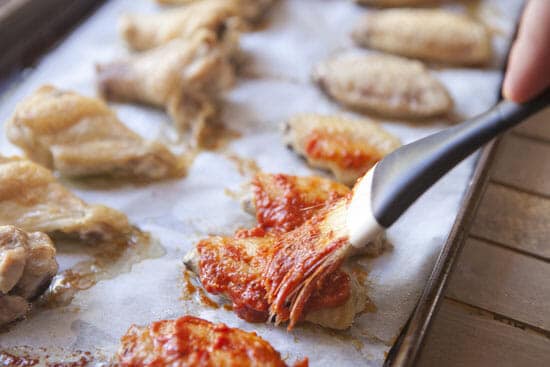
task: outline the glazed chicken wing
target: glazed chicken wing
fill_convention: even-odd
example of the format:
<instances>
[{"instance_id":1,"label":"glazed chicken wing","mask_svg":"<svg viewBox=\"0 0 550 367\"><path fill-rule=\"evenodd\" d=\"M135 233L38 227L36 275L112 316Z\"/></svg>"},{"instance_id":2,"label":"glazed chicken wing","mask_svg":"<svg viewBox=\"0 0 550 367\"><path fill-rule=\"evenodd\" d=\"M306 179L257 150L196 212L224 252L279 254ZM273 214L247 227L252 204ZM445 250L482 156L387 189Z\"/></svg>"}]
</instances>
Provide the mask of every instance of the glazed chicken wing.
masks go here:
<instances>
[{"instance_id":1,"label":"glazed chicken wing","mask_svg":"<svg viewBox=\"0 0 550 367\"><path fill-rule=\"evenodd\" d=\"M334 204L319 210L310 220L288 232L247 237L241 234L234 237L223 237L213 236L201 241L197 245L196 250L187 255L184 261L188 269L197 274L203 287L207 292L227 298L238 316L250 322L263 322L274 320L279 323L288 321L290 330L299 322L308 321L333 329L345 329L351 326L354 318L357 314L363 312L368 298L364 287L344 265L344 260L350 253L346 235L333 230L334 226L343 225L338 219L346 203L345 199L339 199ZM338 215L329 214L333 208Z\"/></svg>"},{"instance_id":2,"label":"glazed chicken wing","mask_svg":"<svg viewBox=\"0 0 550 367\"><path fill-rule=\"evenodd\" d=\"M364 311L368 301L366 288L345 260L360 252L350 247L345 230L344 218L350 191L347 187L323 178L260 173L251 182L252 197L249 205L256 213L259 226L250 230L240 230L232 237L212 236L199 242L194 250L185 257L184 262L187 268L197 275L202 285L206 291L229 300L238 316L250 322L289 322L289 330L303 320L334 329L345 329L351 325L356 315ZM360 253L374 255L380 254L385 246L381 237Z\"/></svg>"},{"instance_id":3,"label":"glazed chicken wing","mask_svg":"<svg viewBox=\"0 0 550 367\"><path fill-rule=\"evenodd\" d=\"M46 234L39 232L27 233L11 225L0 226L0 325L14 321L24 316L30 307L30 302L43 293L50 283L53 276L57 273L58 267L55 257L56 251L50 239Z\"/></svg>"},{"instance_id":4,"label":"glazed chicken wing","mask_svg":"<svg viewBox=\"0 0 550 367\"><path fill-rule=\"evenodd\" d=\"M301 225L314 214L328 203L345 196L350 192L350 188L331 180L315 176L296 176L284 174L277 174L259 173L254 177L249 185L250 191L243 199L243 205L246 211L256 216L258 226L251 230L243 230L238 233L242 235L248 234L263 235L268 232L272 233L287 232Z\"/></svg>"},{"instance_id":5,"label":"glazed chicken wing","mask_svg":"<svg viewBox=\"0 0 550 367\"><path fill-rule=\"evenodd\" d=\"M353 38L357 44L371 48L408 57L424 59L432 61L463 65L476 65L485 64L490 60L492 52L491 45L491 38L487 29L480 23L463 15L437 9L392 9L369 13L363 17L356 27L353 33Z\"/></svg>"},{"instance_id":6,"label":"glazed chicken wing","mask_svg":"<svg viewBox=\"0 0 550 367\"><path fill-rule=\"evenodd\" d=\"M248 186L248 193L243 193L242 199L243 209L256 217L257 226L251 229L241 229L236 232L237 237L246 238L280 234L293 230L306 222L319 212L336 201L351 195L351 190L346 186L325 178L314 176L297 176L285 174L258 173L252 180ZM353 249L352 254L359 255L378 256L384 251L386 243L383 236L370 245L360 249Z\"/></svg>"},{"instance_id":7,"label":"glazed chicken wing","mask_svg":"<svg viewBox=\"0 0 550 367\"><path fill-rule=\"evenodd\" d=\"M213 32L202 30L185 39L175 39L162 46L140 54L131 56L124 60L98 66L99 88L106 99L142 103L166 109L180 131L190 133L194 137L199 136L206 122L215 112L214 101L234 82L234 69L225 43Z\"/></svg>"},{"instance_id":8,"label":"glazed chicken wing","mask_svg":"<svg viewBox=\"0 0 550 367\"><path fill-rule=\"evenodd\" d=\"M221 324L214 324L205 320L190 316L185 316L175 320L166 320L155 322L146 327L132 326L121 339L121 345L116 356L121 367L152 367L156 366L199 367L231 366L254 367L286 367L278 352L266 341L254 333L247 332ZM304 360L295 366L307 367L308 363Z\"/></svg>"},{"instance_id":9,"label":"glazed chicken wing","mask_svg":"<svg viewBox=\"0 0 550 367\"><path fill-rule=\"evenodd\" d=\"M452 101L445 87L431 75L422 63L394 56L379 54L367 54L350 52L338 55L318 65L314 71L313 78L327 95L345 106L362 111L373 112L380 115L403 118L423 118L432 117L448 113L452 107Z\"/></svg>"},{"instance_id":10,"label":"glazed chicken wing","mask_svg":"<svg viewBox=\"0 0 550 367\"><path fill-rule=\"evenodd\" d=\"M330 170L338 180L348 185L353 185L358 178L362 176L382 158L400 146L400 141L376 123L370 120L355 120L337 116L327 116L312 114L302 114L291 118L287 123L285 131L285 142L295 151L306 158L307 162L314 167Z\"/></svg>"},{"instance_id":11,"label":"glazed chicken wing","mask_svg":"<svg viewBox=\"0 0 550 367\"><path fill-rule=\"evenodd\" d=\"M158 179L179 176L185 173L185 161L173 154L163 145L155 141L146 141L125 126L105 103L97 99L85 97L73 92L59 90L51 86L44 86L18 105L12 117L6 124L6 132L11 142L22 148L30 159L67 176L83 176L100 175L123 176L141 179Z\"/></svg>"},{"instance_id":12,"label":"glazed chicken wing","mask_svg":"<svg viewBox=\"0 0 550 367\"><path fill-rule=\"evenodd\" d=\"M77 197L59 183L54 177L51 171L37 164L25 159L14 157L0 157L0 225L13 224L24 230L31 231L40 231L53 235L61 234L92 242L100 240L107 240L127 236L132 230L125 215L113 209L100 205L89 205Z\"/></svg>"}]
</instances>

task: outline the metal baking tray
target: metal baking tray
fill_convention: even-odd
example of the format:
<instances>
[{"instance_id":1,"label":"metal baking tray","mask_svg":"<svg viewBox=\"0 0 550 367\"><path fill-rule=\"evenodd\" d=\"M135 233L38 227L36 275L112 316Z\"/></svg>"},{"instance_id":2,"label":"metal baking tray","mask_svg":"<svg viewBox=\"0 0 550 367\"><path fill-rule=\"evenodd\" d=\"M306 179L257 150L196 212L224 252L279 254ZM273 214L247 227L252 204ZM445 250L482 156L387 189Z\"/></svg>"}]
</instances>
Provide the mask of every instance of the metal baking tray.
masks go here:
<instances>
[{"instance_id":1,"label":"metal baking tray","mask_svg":"<svg viewBox=\"0 0 550 367\"><path fill-rule=\"evenodd\" d=\"M391 349L383 366L402 367L414 366L424 346L426 337L429 331L432 322L437 313L453 268L459 257L482 196L487 186L490 170L498 144L498 140L483 148L478 160L467 191L463 199L462 205L448 238L441 250L416 307L410 317L399 337Z\"/></svg>"},{"instance_id":2,"label":"metal baking tray","mask_svg":"<svg viewBox=\"0 0 550 367\"><path fill-rule=\"evenodd\" d=\"M0 93L8 92L11 85L25 75L25 71L30 68L56 44L72 31L75 27L98 8L105 0L81 0L77 1L67 0L0 0L0 73ZM407 323L386 358L384 366L413 366L419 357L431 324L442 300L448 280L460 254L465 239L488 181L488 175L498 141L484 148L479 156L465 196L462 201L462 205L447 240L441 250L419 300ZM50 16L44 17L45 12Z\"/></svg>"},{"instance_id":3,"label":"metal baking tray","mask_svg":"<svg viewBox=\"0 0 550 367\"><path fill-rule=\"evenodd\" d=\"M454 267L457 262L473 221L476 215L479 204L489 182L491 168L501 139L498 138L482 148L477 161L465 195L462 200L462 204L447 240L441 250L417 304L402 332L388 354L384 366L401 367L407 367L414 366L422 351L433 320L437 314L441 302L444 296L446 287ZM500 73L504 76L507 66L505 63ZM519 20L519 14L517 14L516 25L516 33ZM508 50L510 50L515 34L508 46ZM498 89L498 100L503 99Z\"/></svg>"}]
</instances>

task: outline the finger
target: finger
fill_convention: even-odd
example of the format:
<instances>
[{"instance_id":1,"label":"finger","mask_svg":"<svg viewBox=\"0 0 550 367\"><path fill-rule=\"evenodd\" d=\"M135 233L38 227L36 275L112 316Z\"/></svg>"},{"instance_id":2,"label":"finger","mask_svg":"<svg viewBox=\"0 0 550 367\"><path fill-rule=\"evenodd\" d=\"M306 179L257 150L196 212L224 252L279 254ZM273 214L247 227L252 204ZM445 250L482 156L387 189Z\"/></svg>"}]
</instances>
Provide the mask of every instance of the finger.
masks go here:
<instances>
[{"instance_id":1,"label":"finger","mask_svg":"<svg viewBox=\"0 0 550 367\"><path fill-rule=\"evenodd\" d=\"M503 85L503 94L505 98L519 103L527 101L538 94L550 85L550 0L530 0L526 6L522 18L517 38L511 50L508 66Z\"/></svg>"}]
</instances>

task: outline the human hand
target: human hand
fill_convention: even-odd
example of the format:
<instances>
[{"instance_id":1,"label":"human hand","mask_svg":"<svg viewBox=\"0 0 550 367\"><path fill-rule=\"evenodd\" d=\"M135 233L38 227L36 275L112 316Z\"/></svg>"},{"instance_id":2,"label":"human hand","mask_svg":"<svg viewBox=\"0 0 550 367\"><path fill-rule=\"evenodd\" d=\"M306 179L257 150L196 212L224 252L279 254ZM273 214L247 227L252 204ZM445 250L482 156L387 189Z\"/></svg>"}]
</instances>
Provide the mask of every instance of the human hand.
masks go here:
<instances>
[{"instance_id":1,"label":"human hand","mask_svg":"<svg viewBox=\"0 0 550 367\"><path fill-rule=\"evenodd\" d=\"M512 47L509 58L508 65L503 84L502 93L506 99L519 103L526 102L537 95L550 85L550 0L529 0L522 16L517 37Z\"/></svg>"}]
</instances>

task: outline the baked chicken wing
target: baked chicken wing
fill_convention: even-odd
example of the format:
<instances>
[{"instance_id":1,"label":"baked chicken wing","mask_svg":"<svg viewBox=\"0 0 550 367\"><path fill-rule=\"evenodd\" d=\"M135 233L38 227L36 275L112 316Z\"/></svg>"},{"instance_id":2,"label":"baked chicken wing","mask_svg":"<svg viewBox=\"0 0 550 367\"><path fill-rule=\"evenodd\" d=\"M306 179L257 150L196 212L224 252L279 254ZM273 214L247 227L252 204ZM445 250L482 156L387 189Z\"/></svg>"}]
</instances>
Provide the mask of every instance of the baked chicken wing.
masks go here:
<instances>
[{"instance_id":1,"label":"baked chicken wing","mask_svg":"<svg viewBox=\"0 0 550 367\"><path fill-rule=\"evenodd\" d=\"M234 81L234 67L224 40L214 33L206 30L202 30L185 39L175 39L162 46L140 54L131 56L126 59L98 66L99 89L106 99L142 103L166 109L180 131L190 133L194 137L200 136L207 120L212 117L215 111L215 101Z\"/></svg>"},{"instance_id":2,"label":"baked chicken wing","mask_svg":"<svg viewBox=\"0 0 550 367\"><path fill-rule=\"evenodd\" d=\"M142 51L157 47L177 38L185 38L202 29L206 29L222 36L226 39L235 41L229 43L234 46L234 53L237 48L237 41L238 35L235 29L243 23L254 20L259 17L272 1L228 0L203 0L194 2L186 6L174 8L153 14L128 14L123 16L119 24L120 33L130 47L135 50Z\"/></svg>"},{"instance_id":3,"label":"baked chicken wing","mask_svg":"<svg viewBox=\"0 0 550 367\"><path fill-rule=\"evenodd\" d=\"M79 238L86 241L93 242L118 238L125 238L130 234L132 229L125 215L113 209L100 205L89 205L77 197L59 183L54 177L51 171L26 159L15 157L0 157L0 225L12 224L26 231L41 231L54 236L61 235Z\"/></svg>"},{"instance_id":4,"label":"baked chicken wing","mask_svg":"<svg viewBox=\"0 0 550 367\"><path fill-rule=\"evenodd\" d=\"M338 116L326 116L314 114L302 114L291 118L287 123L285 131L285 142L295 151L306 158L307 162L314 167L330 170L338 180L348 185L353 185L358 178L362 176L382 158L400 146L400 141L376 123L370 120L355 120Z\"/></svg>"},{"instance_id":5,"label":"baked chicken wing","mask_svg":"<svg viewBox=\"0 0 550 367\"><path fill-rule=\"evenodd\" d=\"M318 212L334 202L351 194L351 188L332 180L316 176L297 176L284 174L258 173L251 181L246 192L242 196L242 202L244 210L256 217L257 226L251 229L241 229L236 232L236 237L261 237L278 234L290 231L300 226L310 219ZM353 255L363 255L376 256L382 253L385 248L385 241L381 238L369 246L353 251Z\"/></svg>"},{"instance_id":6,"label":"baked chicken wing","mask_svg":"<svg viewBox=\"0 0 550 367\"><path fill-rule=\"evenodd\" d=\"M6 132L11 142L22 148L30 159L66 176L82 176L99 175L122 176L143 179L159 179L169 177L180 176L185 173L185 161L171 153L164 145L155 141L146 141L123 124L105 103L97 99L85 97L73 92L59 90L51 86L43 86L17 106L13 115L6 125Z\"/></svg>"},{"instance_id":7,"label":"baked chicken wing","mask_svg":"<svg viewBox=\"0 0 550 367\"><path fill-rule=\"evenodd\" d=\"M181 5L190 4L194 2L200 1L204 1L202 0L155 0L157 3L165 5Z\"/></svg>"},{"instance_id":8,"label":"baked chicken wing","mask_svg":"<svg viewBox=\"0 0 550 367\"><path fill-rule=\"evenodd\" d=\"M323 178L260 173L251 183L252 197L250 201L258 219L258 226L251 230L239 230L234 237L213 236L199 242L194 250L185 257L184 262L187 268L196 274L205 290L229 300L238 316L250 322L289 322L289 330L303 320L334 329L346 329L351 325L356 315L364 311L368 301L365 285L350 268L345 259L358 253L349 244L345 231L345 211L350 191L347 187ZM383 241L377 241L364 252L372 255L379 254L383 247Z\"/></svg>"},{"instance_id":9,"label":"baked chicken wing","mask_svg":"<svg viewBox=\"0 0 550 367\"><path fill-rule=\"evenodd\" d=\"M270 344L255 333L246 332L235 328L231 328L224 324L214 324L205 320L190 316L185 316L174 320L165 320L154 322L148 326L142 327L133 325L121 339L121 343L117 356L120 366L125 367L152 367L156 366L199 367L232 366L253 367L286 367L280 355ZM295 367L308 367L307 359L296 364Z\"/></svg>"},{"instance_id":10,"label":"baked chicken wing","mask_svg":"<svg viewBox=\"0 0 550 367\"><path fill-rule=\"evenodd\" d=\"M441 0L355 0L355 2L364 5L376 6L381 7L388 7L409 6L413 6L436 3Z\"/></svg>"},{"instance_id":11,"label":"baked chicken wing","mask_svg":"<svg viewBox=\"0 0 550 367\"><path fill-rule=\"evenodd\" d=\"M256 216L258 226L250 230L242 230L238 233L242 236L262 236L268 233L279 233L289 231L299 226L330 202L345 196L350 193L350 189L346 186L325 178L314 176L298 176L283 174L258 173L252 180L248 186L249 190L243 197L243 206L246 211Z\"/></svg>"},{"instance_id":12,"label":"baked chicken wing","mask_svg":"<svg viewBox=\"0 0 550 367\"><path fill-rule=\"evenodd\" d=\"M360 21L353 32L353 38L358 45L408 57L440 62L463 65L476 65L485 64L490 60L492 53L491 38L487 29L480 23L463 15L437 9L392 9L368 13Z\"/></svg>"},{"instance_id":13,"label":"baked chicken wing","mask_svg":"<svg viewBox=\"0 0 550 367\"><path fill-rule=\"evenodd\" d=\"M58 266L55 257L56 251L50 239L46 234L39 232L27 233L11 225L0 226L0 325L14 321L24 316L30 308L30 302L44 292L57 272Z\"/></svg>"},{"instance_id":14,"label":"baked chicken wing","mask_svg":"<svg viewBox=\"0 0 550 367\"><path fill-rule=\"evenodd\" d=\"M357 110L371 112L385 116L403 118L426 118L448 113L451 109L453 104L451 98L443 85L431 75L422 63L415 61L393 56L379 54L345 53L336 56L318 65L314 71L313 78L327 95L343 105Z\"/></svg>"},{"instance_id":15,"label":"baked chicken wing","mask_svg":"<svg viewBox=\"0 0 550 367\"><path fill-rule=\"evenodd\" d=\"M276 1L277 0L220 0L235 8L239 17L251 22L258 22L263 16ZM209 2L212 0L156 0L157 3L171 5L186 5Z\"/></svg>"},{"instance_id":16,"label":"baked chicken wing","mask_svg":"<svg viewBox=\"0 0 550 367\"><path fill-rule=\"evenodd\" d=\"M289 322L288 328L292 329L298 322L309 321L332 329L345 329L350 327L356 315L364 311L368 298L364 287L344 265L344 261L350 254L346 236L332 229L346 224L339 219L346 204L345 199L339 199L331 205L320 210L302 225L288 232L248 237L239 234L234 237L210 237L201 241L197 245L196 250L187 255L184 261L188 269L197 274L203 287L207 292L224 297L231 302L234 310L238 316L250 322L264 322L272 320L278 323Z\"/></svg>"}]
</instances>

